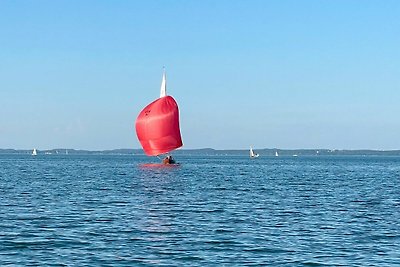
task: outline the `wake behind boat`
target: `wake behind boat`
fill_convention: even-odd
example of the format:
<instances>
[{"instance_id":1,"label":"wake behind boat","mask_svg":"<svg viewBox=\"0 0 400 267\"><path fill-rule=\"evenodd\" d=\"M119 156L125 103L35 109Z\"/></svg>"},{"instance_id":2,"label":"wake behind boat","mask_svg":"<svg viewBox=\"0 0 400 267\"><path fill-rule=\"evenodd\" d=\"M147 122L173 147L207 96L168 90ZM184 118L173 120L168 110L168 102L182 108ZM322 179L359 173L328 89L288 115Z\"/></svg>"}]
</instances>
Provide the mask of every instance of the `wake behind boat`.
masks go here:
<instances>
[{"instance_id":1,"label":"wake behind boat","mask_svg":"<svg viewBox=\"0 0 400 267\"><path fill-rule=\"evenodd\" d=\"M179 111L177 103L174 98L166 94L166 75L164 70L161 84L160 97L149 104L140 112L136 120L135 127L137 136L146 155L151 156L158 156L162 154L166 154L182 146L183 145L180 131L179 120ZM163 159L163 164L174 164L175 160L170 155Z\"/></svg>"}]
</instances>

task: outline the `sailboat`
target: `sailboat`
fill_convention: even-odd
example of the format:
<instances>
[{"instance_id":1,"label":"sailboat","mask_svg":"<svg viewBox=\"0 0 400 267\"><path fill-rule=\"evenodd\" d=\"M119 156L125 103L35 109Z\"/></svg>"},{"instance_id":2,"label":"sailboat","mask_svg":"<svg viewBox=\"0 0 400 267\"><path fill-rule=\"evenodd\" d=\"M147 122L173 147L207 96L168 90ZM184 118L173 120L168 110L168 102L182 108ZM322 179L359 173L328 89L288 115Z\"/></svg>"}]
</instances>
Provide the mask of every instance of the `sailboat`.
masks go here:
<instances>
[{"instance_id":1,"label":"sailboat","mask_svg":"<svg viewBox=\"0 0 400 267\"><path fill-rule=\"evenodd\" d=\"M254 152L251 146L250 148L250 158L255 158L259 157L259 154Z\"/></svg>"},{"instance_id":2,"label":"sailboat","mask_svg":"<svg viewBox=\"0 0 400 267\"><path fill-rule=\"evenodd\" d=\"M276 158L277 157L279 156L278 151L275 152L275 153Z\"/></svg>"},{"instance_id":3,"label":"sailboat","mask_svg":"<svg viewBox=\"0 0 400 267\"><path fill-rule=\"evenodd\" d=\"M37 154L37 150L35 149L34 148L31 155L34 156L38 155Z\"/></svg>"},{"instance_id":4,"label":"sailboat","mask_svg":"<svg viewBox=\"0 0 400 267\"><path fill-rule=\"evenodd\" d=\"M136 120L135 127L137 136L146 155L151 156L158 156L162 154L166 154L182 146L183 146L180 130L179 121L179 111L177 103L172 96L167 95L166 86L166 74L164 68L160 92L160 97L149 104L140 112Z\"/></svg>"}]
</instances>

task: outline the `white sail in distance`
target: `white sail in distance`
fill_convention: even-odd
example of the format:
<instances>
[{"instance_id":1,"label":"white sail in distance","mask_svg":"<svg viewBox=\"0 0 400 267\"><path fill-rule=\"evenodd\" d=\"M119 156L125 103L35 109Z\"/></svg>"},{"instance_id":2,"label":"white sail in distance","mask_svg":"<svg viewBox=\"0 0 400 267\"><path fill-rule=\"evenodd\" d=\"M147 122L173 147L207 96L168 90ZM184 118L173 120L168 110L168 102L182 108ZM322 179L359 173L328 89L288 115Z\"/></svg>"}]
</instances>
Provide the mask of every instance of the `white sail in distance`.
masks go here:
<instances>
[{"instance_id":1,"label":"white sail in distance","mask_svg":"<svg viewBox=\"0 0 400 267\"><path fill-rule=\"evenodd\" d=\"M259 157L259 154L254 152L251 146L250 148L250 158L255 158Z\"/></svg>"}]
</instances>

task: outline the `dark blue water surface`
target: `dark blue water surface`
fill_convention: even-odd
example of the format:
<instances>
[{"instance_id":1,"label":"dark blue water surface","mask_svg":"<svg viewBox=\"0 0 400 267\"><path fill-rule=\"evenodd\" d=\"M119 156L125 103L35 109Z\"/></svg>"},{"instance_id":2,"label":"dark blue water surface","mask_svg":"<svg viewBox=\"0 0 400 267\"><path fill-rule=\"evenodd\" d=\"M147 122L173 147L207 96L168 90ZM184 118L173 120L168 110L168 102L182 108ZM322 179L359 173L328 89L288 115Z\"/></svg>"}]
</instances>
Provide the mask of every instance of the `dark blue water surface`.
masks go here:
<instances>
[{"instance_id":1,"label":"dark blue water surface","mask_svg":"<svg viewBox=\"0 0 400 267\"><path fill-rule=\"evenodd\" d=\"M66 155L39 155L35 157L27 155L0 155L0 266L256 266L260 265L281 266L400 266L400 157L262 157L252 160L245 156L179 156L180 167L166 167L148 166L144 164L155 160L144 156Z\"/></svg>"}]
</instances>

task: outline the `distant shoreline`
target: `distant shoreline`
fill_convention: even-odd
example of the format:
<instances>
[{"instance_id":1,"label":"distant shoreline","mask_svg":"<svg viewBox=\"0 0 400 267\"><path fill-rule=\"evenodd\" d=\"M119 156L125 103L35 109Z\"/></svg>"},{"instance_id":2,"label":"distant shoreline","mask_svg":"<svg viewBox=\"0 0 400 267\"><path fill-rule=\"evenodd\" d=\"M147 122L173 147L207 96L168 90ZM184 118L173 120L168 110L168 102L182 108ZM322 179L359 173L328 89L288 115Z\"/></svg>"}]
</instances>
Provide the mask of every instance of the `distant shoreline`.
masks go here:
<instances>
[{"instance_id":1,"label":"distant shoreline","mask_svg":"<svg viewBox=\"0 0 400 267\"><path fill-rule=\"evenodd\" d=\"M388 156L400 156L400 150L357 150L335 149L288 149L267 148L263 149L254 149L262 156L275 156L277 151L279 156L323 156L346 155L356 155L363 156L367 155ZM37 150L37 154L56 155L75 155L79 154L84 155L94 154L117 155L144 155L143 149L123 149L101 150L82 150L61 148L59 149ZM219 149L206 148L202 149L179 149L174 151L173 154L178 155L244 155L249 153L249 150L243 149ZM0 149L0 154L32 154L32 149Z\"/></svg>"}]
</instances>

